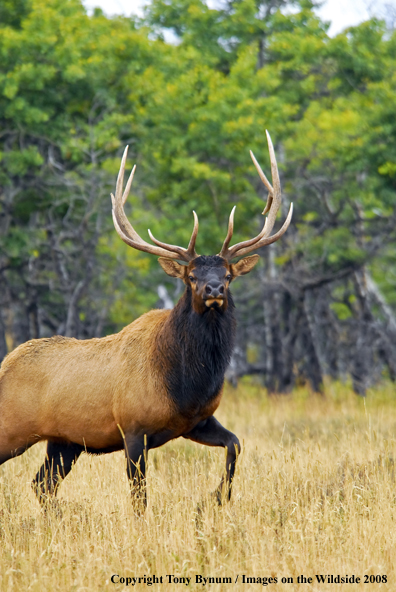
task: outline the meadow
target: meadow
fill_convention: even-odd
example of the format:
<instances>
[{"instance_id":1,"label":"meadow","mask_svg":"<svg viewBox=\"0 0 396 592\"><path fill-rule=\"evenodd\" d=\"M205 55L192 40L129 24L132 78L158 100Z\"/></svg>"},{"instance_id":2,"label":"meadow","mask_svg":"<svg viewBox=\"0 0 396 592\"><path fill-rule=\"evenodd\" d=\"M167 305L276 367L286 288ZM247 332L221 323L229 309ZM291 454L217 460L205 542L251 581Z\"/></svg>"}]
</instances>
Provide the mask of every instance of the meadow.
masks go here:
<instances>
[{"instance_id":1,"label":"meadow","mask_svg":"<svg viewBox=\"0 0 396 592\"><path fill-rule=\"evenodd\" d=\"M287 396L269 397L260 386L245 382L235 390L228 386L216 416L228 428L237 434L243 445L234 482L232 502L221 507L216 506L210 494L217 486L224 466L224 451L178 440L150 453L148 468L148 507L144 516L136 515L131 504L123 454L117 453L101 457L82 456L60 488L58 506L42 512L29 484L44 458L45 445L41 443L0 468L0 591L114 591L127 588L120 578L146 577L146 583L129 584L127 589L180 590L257 590L263 587L283 591L296 589L318 591L345 589L396 590L396 485L395 480L396 436L396 411L394 387L385 385L369 392L366 399L359 398L345 385L328 383L324 397L314 395L302 387ZM360 583L340 584L328 582L327 575L360 577ZM147 577L155 576L164 580L149 587ZM297 577L313 578L311 583L298 584ZM326 575L325 582L319 583L315 575ZM218 578L220 583L211 583L203 578ZM188 587L181 578L191 578ZM170 583L168 575L178 579Z\"/></svg>"}]
</instances>

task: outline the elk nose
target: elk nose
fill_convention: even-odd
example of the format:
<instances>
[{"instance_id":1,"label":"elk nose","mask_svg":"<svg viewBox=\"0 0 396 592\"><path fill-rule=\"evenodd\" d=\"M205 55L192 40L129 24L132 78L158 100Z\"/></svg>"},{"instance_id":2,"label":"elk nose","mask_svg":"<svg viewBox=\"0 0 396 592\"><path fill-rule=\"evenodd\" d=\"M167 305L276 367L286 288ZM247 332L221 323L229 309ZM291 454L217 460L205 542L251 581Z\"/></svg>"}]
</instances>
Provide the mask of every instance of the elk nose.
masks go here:
<instances>
[{"instance_id":1,"label":"elk nose","mask_svg":"<svg viewBox=\"0 0 396 592\"><path fill-rule=\"evenodd\" d=\"M218 297L223 295L224 293L224 287L220 282L216 282L212 281L213 282L208 283L205 288L206 295L211 298L218 298Z\"/></svg>"}]
</instances>

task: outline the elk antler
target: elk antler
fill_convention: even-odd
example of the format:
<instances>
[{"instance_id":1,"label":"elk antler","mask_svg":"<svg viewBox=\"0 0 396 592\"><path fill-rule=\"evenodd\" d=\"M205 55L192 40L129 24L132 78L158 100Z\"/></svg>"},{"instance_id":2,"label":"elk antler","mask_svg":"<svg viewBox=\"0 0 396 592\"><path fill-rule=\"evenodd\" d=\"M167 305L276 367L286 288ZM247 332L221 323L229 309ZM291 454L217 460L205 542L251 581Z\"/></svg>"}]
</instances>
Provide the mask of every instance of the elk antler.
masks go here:
<instances>
[{"instance_id":1,"label":"elk antler","mask_svg":"<svg viewBox=\"0 0 396 592\"><path fill-rule=\"evenodd\" d=\"M274 225L277 213L281 204L281 189L278 169L273 146L269 133L266 131L270 157L273 187L269 182L257 161L250 150L251 157L261 179L269 192L267 203L262 214L268 213L262 231L255 238L241 242L229 248L229 245L233 234L235 205L233 208L230 215L227 235L219 255L228 261L232 260L233 258L245 255L252 251L277 241L286 231L291 221L293 209L293 204L291 204L287 217L283 225L279 231L270 237Z\"/></svg>"},{"instance_id":2,"label":"elk antler","mask_svg":"<svg viewBox=\"0 0 396 592\"><path fill-rule=\"evenodd\" d=\"M136 167L134 166L127 182L124 192L123 191L123 186L125 167L128 150L127 145L123 155L117 180L115 196L111 193L112 203L112 212L114 225L118 234L125 243L134 248L152 254L174 259L182 260L188 262L198 256L195 250L195 244L198 232L198 218L194 210L194 226L190 241L187 249L174 245L167 244L156 240L149 229L148 232L151 239L156 245L151 245L142 239L135 230L129 221L124 210L124 205L128 197Z\"/></svg>"}]
</instances>

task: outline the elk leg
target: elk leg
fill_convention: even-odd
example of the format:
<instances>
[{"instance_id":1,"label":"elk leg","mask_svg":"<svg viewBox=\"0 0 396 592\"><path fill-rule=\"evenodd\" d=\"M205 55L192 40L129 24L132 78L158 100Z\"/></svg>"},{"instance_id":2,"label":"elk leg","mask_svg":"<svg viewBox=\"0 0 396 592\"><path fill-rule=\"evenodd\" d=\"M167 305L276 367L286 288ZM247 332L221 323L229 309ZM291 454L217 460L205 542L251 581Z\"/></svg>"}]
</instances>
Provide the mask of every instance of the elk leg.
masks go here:
<instances>
[{"instance_id":1,"label":"elk leg","mask_svg":"<svg viewBox=\"0 0 396 592\"><path fill-rule=\"evenodd\" d=\"M32 487L38 498L41 505L45 504L51 497L56 495L61 482L71 470L84 448L83 446L76 444L72 444L48 442L46 459L37 473L35 478L32 483Z\"/></svg>"},{"instance_id":2,"label":"elk leg","mask_svg":"<svg viewBox=\"0 0 396 592\"><path fill-rule=\"evenodd\" d=\"M218 503L221 505L223 498L230 499L231 493L232 482L234 475L237 457L240 452L241 448L239 441L236 435L226 429L212 416L207 419L200 422L188 433L183 435L183 437L192 441L210 446L219 446L227 448L226 468L226 472L222 479L218 488L215 493Z\"/></svg>"},{"instance_id":3,"label":"elk leg","mask_svg":"<svg viewBox=\"0 0 396 592\"><path fill-rule=\"evenodd\" d=\"M127 473L130 485L132 497L137 504L137 506L141 505L145 508L147 505L146 480L146 462L148 449L143 436L136 437L135 435L129 436L126 434L124 439L125 451L127 462Z\"/></svg>"}]
</instances>

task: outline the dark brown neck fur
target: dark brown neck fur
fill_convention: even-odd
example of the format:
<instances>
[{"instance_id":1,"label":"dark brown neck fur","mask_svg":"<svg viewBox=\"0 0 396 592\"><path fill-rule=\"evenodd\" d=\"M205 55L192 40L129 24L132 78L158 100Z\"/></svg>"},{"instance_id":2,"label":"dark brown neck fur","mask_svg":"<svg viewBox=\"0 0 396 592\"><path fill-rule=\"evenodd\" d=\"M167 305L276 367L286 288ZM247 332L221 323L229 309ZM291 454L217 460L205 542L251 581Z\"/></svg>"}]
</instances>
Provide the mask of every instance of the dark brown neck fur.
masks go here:
<instances>
[{"instance_id":1,"label":"dark brown neck fur","mask_svg":"<svg viewBox=\"0 0 396 592\"><path fill-rule=\"evenodd\" d=\"M231 294L228 292L228 306L226 310L208 309L202 314L198 314L193 310L191 302L192 297L191 288L187 287L185 292L169 316L164 326L159 334L157 343L158 361L161 365L164 372L167 391L181 413L186 416L195 415L199 409L205 406L219 393L224 381L224 375L232 354L235 330L234 306Z\"/></svg>"}]
</instances>

